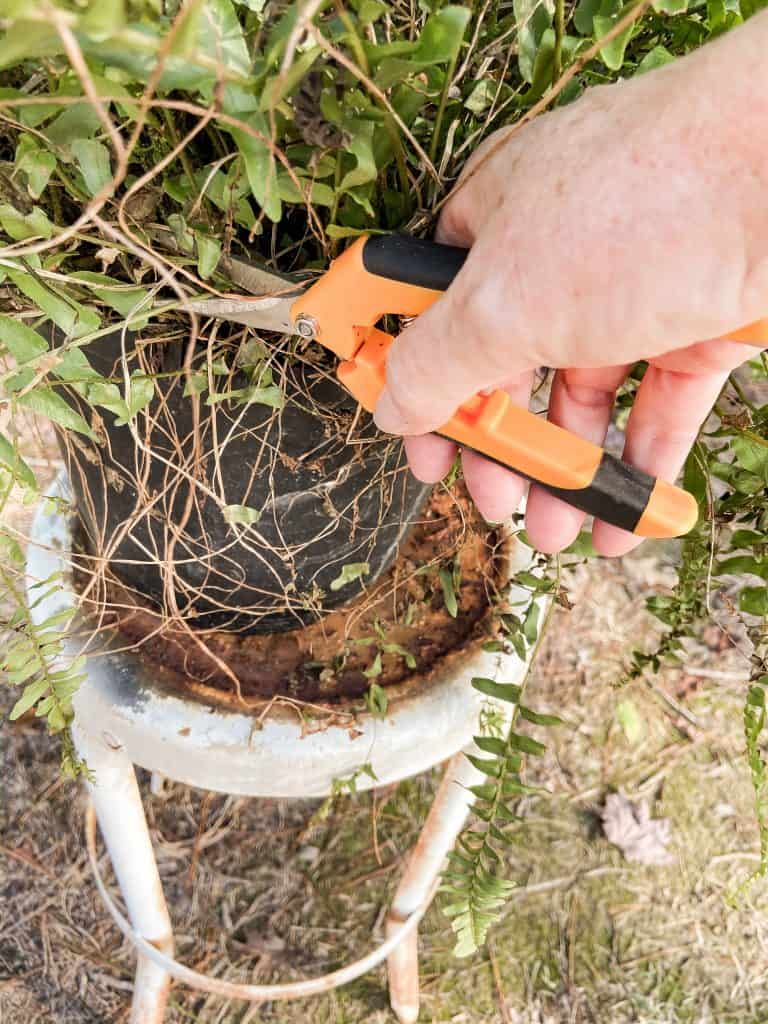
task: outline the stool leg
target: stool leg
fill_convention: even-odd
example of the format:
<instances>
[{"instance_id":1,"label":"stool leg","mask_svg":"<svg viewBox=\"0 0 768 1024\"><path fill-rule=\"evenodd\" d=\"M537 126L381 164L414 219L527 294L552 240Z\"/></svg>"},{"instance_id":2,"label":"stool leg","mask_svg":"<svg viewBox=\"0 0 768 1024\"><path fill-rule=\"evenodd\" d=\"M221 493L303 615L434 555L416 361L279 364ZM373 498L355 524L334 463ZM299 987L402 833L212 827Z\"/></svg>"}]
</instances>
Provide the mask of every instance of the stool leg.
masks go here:
<instances>
[{"instance_id":1,"label":"stool leg","mask_svg":"<svg viewBox=\"0 0 768 1024\"><path fill-rule=\"evenodd\" d=\"M94 776L94 782L88 784L100 828L133 926L145 938L163 952L173 956L174 949L172 929L133 766L118 740L107 734L96 737L87 734L75 724L73 736L79 753ZM162 1024L171 980L171 976L147 958L139 956L135 979L130 1024Z\"/></svg>"},{"instance_id":2,"label":"stool leg","mask_svg":"<svg viewBox=\"0 0 768 1024\"><path fill-rule=\"evenodd\" d=\"M447 856L464 824L473 798L467 787L476 783L481 775L460 752L450 759L418 840L410 856L387 917L386 928L388 936L426 900ZM388 970L390 1001L393 1011L402 1024L412 1024L417 1020L419 1011L418 944L417 929L414 928L388 957Z\"/></svg>"}]
</instances>

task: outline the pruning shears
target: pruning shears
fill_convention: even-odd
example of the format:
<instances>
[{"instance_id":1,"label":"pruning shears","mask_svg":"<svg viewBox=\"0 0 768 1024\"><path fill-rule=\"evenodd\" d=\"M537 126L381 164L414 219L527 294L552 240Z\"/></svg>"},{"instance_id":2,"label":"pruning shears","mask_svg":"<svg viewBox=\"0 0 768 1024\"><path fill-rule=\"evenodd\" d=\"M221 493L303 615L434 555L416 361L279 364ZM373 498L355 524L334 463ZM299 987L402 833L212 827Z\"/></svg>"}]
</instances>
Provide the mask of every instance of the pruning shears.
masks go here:
<instances>
[{"instance_id":1,"label":"pruning shears","mask_svg":"<svg viewBox=\"0 0 768 1024\"><path fill-rule=\"evenodd\" d=\"M338 379L367 411L372 412L384 387L387 353L395 338L376 326L384 315L418 316L440 297L460 270L469 251L403 235L362 236L336 259L320 278L308 281L282 275L241 260L227 260L233 279L250 293L241 297L192 301L185 306L195 312L283 334L295 334L322 344L342 360L337 369ZM669 538L687 533L697 521L697 502L687 491L645 473L591 443L512 403L506 392L500 389L487 394L477 394L462 405L437 433L524 476L571 505L602 520L644 537ZM768 319L730 333L729 338L759 347L768 346Z\"/></svg>"}]
</instances>

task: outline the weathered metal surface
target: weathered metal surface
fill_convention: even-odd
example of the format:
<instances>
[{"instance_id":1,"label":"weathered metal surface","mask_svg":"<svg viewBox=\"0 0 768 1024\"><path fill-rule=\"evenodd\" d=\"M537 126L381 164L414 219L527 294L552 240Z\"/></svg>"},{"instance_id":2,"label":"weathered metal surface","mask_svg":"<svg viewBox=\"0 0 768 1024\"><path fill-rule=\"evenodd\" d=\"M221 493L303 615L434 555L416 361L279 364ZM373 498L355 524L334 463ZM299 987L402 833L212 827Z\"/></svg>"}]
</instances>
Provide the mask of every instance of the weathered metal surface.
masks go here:
<instances>
[{"instance_id":1,"label":"weathered metal surface","mask_svg":"<svg viewBox=\"0 0 768 1024\"><path fill-rule=\"evenodd\" d=\"M387 970L390 1005L400 1024L414 1024L419 1014L419 1002L418 936L415 928L403 938L388 957ZM387 937L397 934L398 922L390 915L387 919L385 932Z\"/></svg>"},{"instance_id":2,"label":"weathered metal surface","mask_svg":"<svg viewBox=\"0 0 768 1024\"><path fill-rule=\"evenodd\" d=\"M414 910L423 904L441 871L445 858L453 846L465 822L473 800L469 787L481 781L481 774L461 752L453 756L448 764L424 825L400 881L387 918L387 935L395 934L400 923L409 919ZM417 935L415 931L395 948L388 960L388 971L391 1005L401 1024L412 1024L417 1020L419 1011L419 988ZM472 744L472 753L479 754L479 750Z\"/></svg>"},{"instance_id":3,"label":"weathered metal surface","mask_svg":"<svg viewBox=\"0 0 768 1024\"><path fill-rule=\"evenodd\" d=\"M415 928L428 907L434 894L434 889L425 904L400 925L398 930L367 955L329 974L303 981L269 985L253 985L236 983L211 977L186 967L148 941L121 912L110 895L101 876L96 846L96 814L92 803L87 810L86 837L90 862L99 893L117 926L131 942L140 954L170 976L196 989L227 997L256 1002L300 998L324 993L358 978L383 962L402 939Z\"/></svg>"},{"instance_id":4,"label":"weathered metal surface","mask_svg":"<svg viewBox=\"0 0 768 1024\"><path fill-rule=\"evenodd\" d=\"M96 780L95 784L87 783L92 802L133 927L138 934L167 956L173 956L174 946L172 927L151 842L133 765L116 737L92 737L76 725L72 733L79 755L85 758ZM162 1024L172 976L153 961L140 954L134 988L134 996L129 1024Z\"/></svg>"},{"instance_id":5,"label":"weathered metal surface","mask_svg":"<svg viewBox=\"0 0 768 1024\"><path fill-rule=\"evenodd\" d=\"M350 982L387 959L392 1007L401 1024L412 1024L418 1017L419 997L417 925L434 897L444 858L463 826L472 798L467 789L480 775L460 753L451 758L421 835L411 855L387 920L385 940L372 952L341 969L319 977L285 984L249 985L228 982L196 972L175 960L170 922L150 841L134 770L118 742L91 736L77 727L74 740L81 755L86 757L97 776L96 785L89 785L91 796L86 825L87 848L98 890L116 924L136 948L139 956L130 1024L162 1024L172 977L194 988L228 997L252 1001L293 999L320 994ZM130 921L118 910L101 876L96 847L96 823L97 818L130 916Z\"/></svg>"},{"instance_id":6,"label":"weathered metal surface","mask_svg":"<svg viewBox=\"0 0 768 1024\"><path fill-rule=\"evenodd\" d=\"M448 764L424 825L393 900L390 914L397 920L404 920L422 903L426 893L440 869L465 821L474 799L468 788L482 781L482 775L461 752L453 756ZM472 744L471 753L477 756L482 752Z\"/></svg>"}]
</instances>

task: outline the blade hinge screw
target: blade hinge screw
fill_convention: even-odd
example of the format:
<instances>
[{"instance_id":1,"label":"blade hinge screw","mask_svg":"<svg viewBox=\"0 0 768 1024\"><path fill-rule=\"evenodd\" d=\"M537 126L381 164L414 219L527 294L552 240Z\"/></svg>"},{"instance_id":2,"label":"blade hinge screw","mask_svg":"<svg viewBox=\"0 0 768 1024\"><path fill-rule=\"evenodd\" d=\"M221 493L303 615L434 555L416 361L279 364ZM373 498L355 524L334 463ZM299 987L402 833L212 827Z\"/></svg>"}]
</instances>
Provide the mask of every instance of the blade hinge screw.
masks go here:
<instances>
[{"instance_id":1,"label":"blade hinge screw","mask_svg":"<svg viewBox=\"0 0 768 1024\"><path fill-rule=\"evenodd\" d=\"M299 336L307 340L311 340L317 337L319 326L316 319L310 315L300 314L295 318L295 329Z\"/></svg>"}]
</instances>

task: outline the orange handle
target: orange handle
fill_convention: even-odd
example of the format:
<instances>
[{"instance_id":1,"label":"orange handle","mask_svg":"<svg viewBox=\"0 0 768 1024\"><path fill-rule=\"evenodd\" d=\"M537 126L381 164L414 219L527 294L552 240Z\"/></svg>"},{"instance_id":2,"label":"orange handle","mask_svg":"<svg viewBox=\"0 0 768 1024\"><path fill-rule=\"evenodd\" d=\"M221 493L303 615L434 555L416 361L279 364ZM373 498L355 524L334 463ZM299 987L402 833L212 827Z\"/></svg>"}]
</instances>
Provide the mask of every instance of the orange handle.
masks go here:
<instances>
[{"instance_id":1,"label":"orange handle","mask_svg":"<svg viewBox=\"0 0 768 1024\"><path fill-rule=\"evenodd\" d=\"M438 433L480 453L536 482L566 502L608 522L646 537L669 538L688 532L697 520L697 503L691 494L670 484L653 478L603 451L597 446L511 403L507 393L499 389L487 396L477 395L462 405ZM373 328L353 359L342 363L337 370L340 381L367 410L373 411L385 384L386 354L394 339L390 335Z\"/></svg>"},{"instance_id":2,"label":"orange handle","mask_svg":"<svg viewBox=\"0 0 768 1024\"><path fill-rule=\"evenodd\" d=\"M655 479L603 451L599 447L511 403L506 392L498 390L487 396L477 395L462 405L438 433L470 448L536 482L565 501L601 519L642 536L665 538L687 533L695 523L698 509L694 498L682 489ZM312 317L317 325L317 340L346 360L338 368L338 378L367 410L373 411L384 386L386 354L394 339L374 326L383 314L418 315L439 298L447 284L445 268L461 266L456 250L412 241L376 239L376 260L365 254L369 239L361 238L345 251L326 274L295 303L292 314ZM768 320L763 320L730 334L731 338L751 345L768 346ZM439 249L446 253L441 265ZM408 255L418 266L408 265Z\"/></svg>"}]
</instances>

